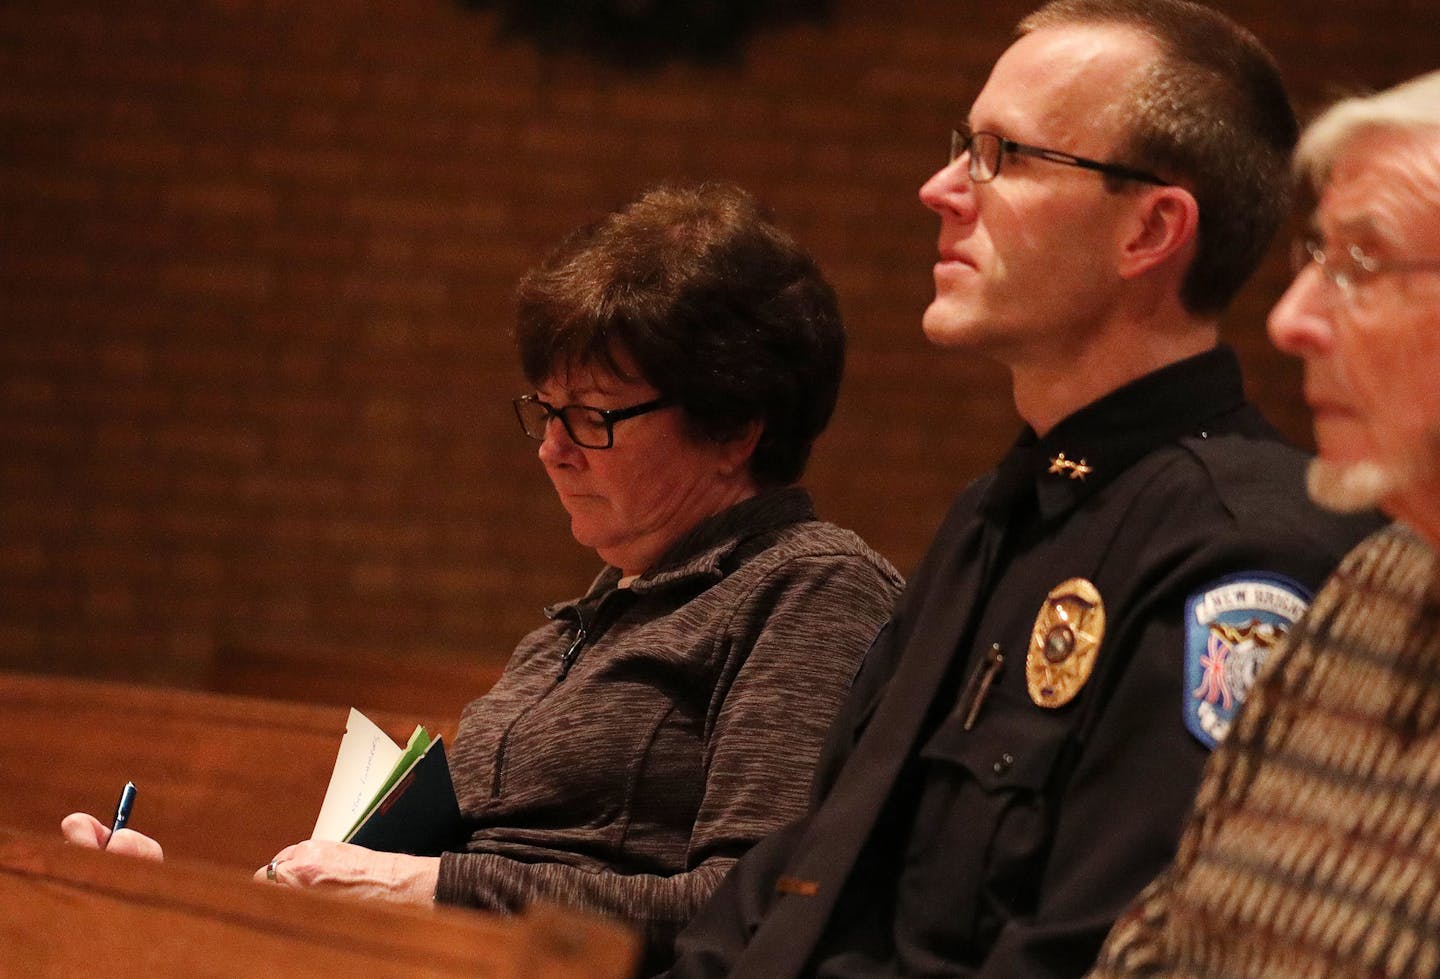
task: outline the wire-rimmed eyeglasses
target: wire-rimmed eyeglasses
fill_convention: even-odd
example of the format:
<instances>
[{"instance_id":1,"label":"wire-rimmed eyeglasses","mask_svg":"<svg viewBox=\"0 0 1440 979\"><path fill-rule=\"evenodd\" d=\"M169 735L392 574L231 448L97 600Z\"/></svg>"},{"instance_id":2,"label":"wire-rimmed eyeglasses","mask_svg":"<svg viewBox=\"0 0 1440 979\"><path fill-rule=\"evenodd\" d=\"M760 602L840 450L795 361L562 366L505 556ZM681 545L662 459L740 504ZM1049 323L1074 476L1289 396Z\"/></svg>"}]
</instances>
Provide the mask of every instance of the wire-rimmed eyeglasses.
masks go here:
<instances>
[{"instance_id":1,"label":"wire-rimmed eyeglasses","mask_svg":"<svg viewBox=\"0 0 1440 979\"><path fill-rule=\"evenodd\" d=\"M1327 280L1335 285L1342 294L1348 297L1353 296L1357 289L1379 276L1417 272L1426 273L1440 273L1440 258L1404 259L1378 259L1369 255L1359 245L1327 246L1319 237L1308 236L1294 239L1291 246L1291 268L1296 275L1313 263Z\"/></svg>"},{"instance_id":2,"label":"wire-rimmed eyeglasses","mask_svg":"<svg viewBox=\"0 0 1440 979\"><path fill-rule=\"evenodd\" d=\"M544 441L548 421L558 417L572 442L581 447L593 449L607 449L613 446L613 426L618 422L670 406L674 403L672 399L664 397L624 408L605 409L583 404L555 406L534 395L526 395L513 400L512 404L523 431L530 439Z\"/></svg>"},{"instance_id":3,"label":"wire-rimmed eyeglasses","mask_svg":"<svg viewBox=\"0 0 1440 979\"><path fill-rule=\"evenodd\" d=\"M971 180L976 183L990 182L1000 174L1006 153L1029 156L1050 162L1095 171L1113 177L1169 187L1170 183L1151 173L1119 164L1099 161L1056 150L1021 143L987 131L972 132L968 126L963 125L951 130L949 162L953 164L961 155L969 151L968 173Z\"/></svg>"}]
</instances>

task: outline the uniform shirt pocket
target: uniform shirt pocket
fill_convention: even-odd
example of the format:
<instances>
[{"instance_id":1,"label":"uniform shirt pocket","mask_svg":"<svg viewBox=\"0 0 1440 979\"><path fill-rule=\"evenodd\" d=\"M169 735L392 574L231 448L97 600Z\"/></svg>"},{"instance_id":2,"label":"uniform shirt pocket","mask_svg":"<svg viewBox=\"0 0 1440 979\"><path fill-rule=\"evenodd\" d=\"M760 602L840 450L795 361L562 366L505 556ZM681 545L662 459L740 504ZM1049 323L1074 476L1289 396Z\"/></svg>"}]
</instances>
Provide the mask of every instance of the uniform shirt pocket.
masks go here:
<instances>
[{"instance_id":1,"label":"uniform shirt pocket","mask_svg":"<svg viewBox=\"0 0 1440 979\"><path fill-rule=\"evenodd\" d=\"M1003 696L995 696L978 723L969 731L964 730L961 711L952 711L920 751L927 763L954 766L964 770L984 792L1040 791L1049 779L1056 758L1071 729L1073 710L1046 710L1030 702L1016 703Z\"/></svg>"},{"instance_id":2,"label":"uniform shirt pocket","mask_svg":"<svg viewBox=\"0 0 1440 979\"><path fill-rule=\"evenodd\" d=\"M1025 699L993 696L981 719L967 732L960 711L952 712L923 746L919 806L904 857L898 929L905 944L935 950L971 948L991 942L1005 922L1032 909L1048 846L1051 803L1046 796L1058 757L1073 724L1073 709L1046 710Z\"/></svg>"}]
</instances>

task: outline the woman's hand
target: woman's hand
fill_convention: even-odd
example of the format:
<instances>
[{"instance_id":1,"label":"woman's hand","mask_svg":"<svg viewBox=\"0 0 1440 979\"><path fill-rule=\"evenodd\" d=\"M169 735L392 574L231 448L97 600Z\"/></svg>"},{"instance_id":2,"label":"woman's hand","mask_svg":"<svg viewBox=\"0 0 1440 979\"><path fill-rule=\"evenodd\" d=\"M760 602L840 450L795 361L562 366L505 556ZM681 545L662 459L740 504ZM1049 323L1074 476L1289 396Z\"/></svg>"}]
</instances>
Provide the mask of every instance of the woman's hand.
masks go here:
<instances>
[{"instance_id":1,"label":"woman's hand","mask_svg":"<svg viewBox=\"0 0 1440 979\"><path fill-rule=\"evenodd\" d=\"M432 905L438 878L439 858L378 852L350 844L311 840L287 847L279 852L272 863L256 871L255 880L297 887L313 887L340 894L401 904Z\"/></svg>"},{"instance_id":2,"label":"woman's hand","mask_svg":"<svg viewBox=\"0 0 1440 979\"><path fill-rule=\"evenodd\" d=\"M76 812L69 815L62 820L61 829L67 843L94 849L103 849L107 852L157 861L163 861L163 849L157 841L131 829L125 828L115 833L112 840L110 828L89 814Z\"/></svg>"}]
</instances>

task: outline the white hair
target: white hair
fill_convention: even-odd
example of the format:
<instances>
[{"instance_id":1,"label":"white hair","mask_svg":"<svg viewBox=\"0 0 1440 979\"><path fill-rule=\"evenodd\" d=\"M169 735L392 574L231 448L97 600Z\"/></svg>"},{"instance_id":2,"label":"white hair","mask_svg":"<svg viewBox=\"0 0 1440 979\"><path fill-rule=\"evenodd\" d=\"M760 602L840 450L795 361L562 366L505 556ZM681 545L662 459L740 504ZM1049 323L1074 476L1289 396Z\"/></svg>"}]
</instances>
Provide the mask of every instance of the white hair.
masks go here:
<instances>
[{"instance_id":1,"label":"white hair","mask_svg":"<svg viewBox=\"0 0 1440 979\"><path fill-rule=\"evenodd\" d=\"M1332 164L1359 133L1377 130L1440 134L1440 71L1433 71L1378 93L1353 96L1333 104L1307 127L1301 137L1295 153L1295 170L1298 176L1305 178L1318 190L1327 182Z\"/></svg>"}]
</instances>

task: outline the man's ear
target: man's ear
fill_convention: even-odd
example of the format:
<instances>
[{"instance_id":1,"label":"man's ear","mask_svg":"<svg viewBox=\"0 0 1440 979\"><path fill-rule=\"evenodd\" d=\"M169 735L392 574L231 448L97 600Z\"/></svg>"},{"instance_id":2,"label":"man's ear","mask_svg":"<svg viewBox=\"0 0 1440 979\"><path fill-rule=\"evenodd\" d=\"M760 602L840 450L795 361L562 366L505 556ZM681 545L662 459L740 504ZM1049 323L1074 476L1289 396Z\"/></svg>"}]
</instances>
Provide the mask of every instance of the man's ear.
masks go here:
<instances>
[{"instance_id":1,"label":"man's ear","mask_svg":"<svg viewBox=\"0 0 1440 979\"><path fill-rule=\"evenodd\" d=\"M1119 274L1126 279L1135 278L1166 262L1177 253L1186 250L1197 237L1199 222L1198 203L1186 188L1175 186L1145 188L1136 202L1133 219L1123 227L1119 253Z\"/></svg>"}]
</instances>

